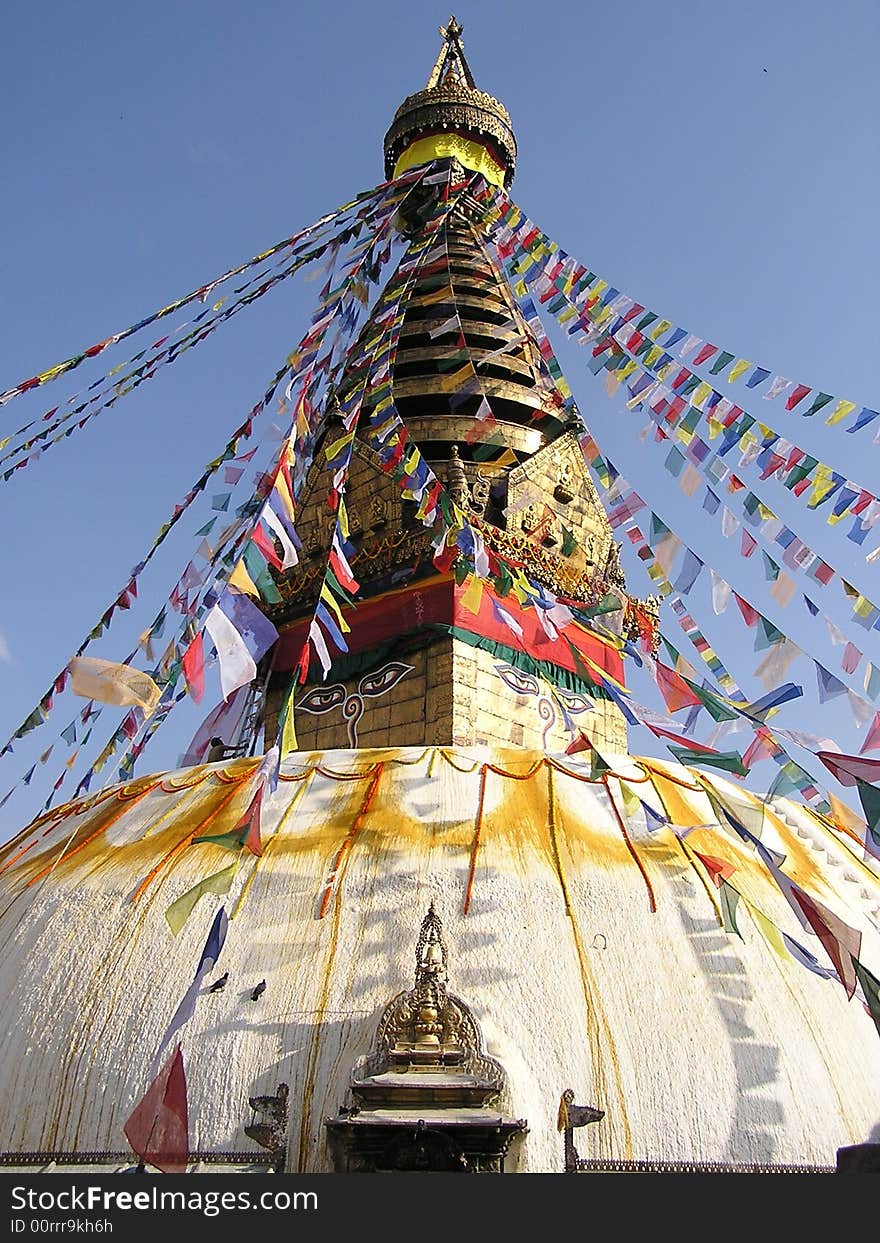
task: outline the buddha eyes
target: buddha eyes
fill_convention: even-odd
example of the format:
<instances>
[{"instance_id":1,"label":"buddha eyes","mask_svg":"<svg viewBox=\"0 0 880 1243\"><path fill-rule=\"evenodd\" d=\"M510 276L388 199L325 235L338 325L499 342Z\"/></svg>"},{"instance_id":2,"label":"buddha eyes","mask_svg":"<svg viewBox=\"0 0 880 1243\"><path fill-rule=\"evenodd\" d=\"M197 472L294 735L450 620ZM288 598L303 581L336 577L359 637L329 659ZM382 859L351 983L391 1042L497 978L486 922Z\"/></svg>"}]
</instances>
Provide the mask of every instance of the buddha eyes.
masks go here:
<instances>
[{"instance_id":1,"label":"buddha eyes","mask_svg":"<svg viewBox=\"0 0 880 1243\"><path fill-rule=\"evenodd\" d=\"M362 678L358 687L361 694L370 697L374 697L384 694L399 682L414 667L398 662L390 662L379 670Z\"/></svg>"},{"instance_id":2,"label":"buddha eyes","mask_svg":"<svg viewBox=\"0 0 880 1243\"><path fill-rule=\"evenodd\" d=\"M364 676L359 683L357 692L349 692L342 682L325 687L321 686L313 688L296 704L296 709L315 714L324 714L344 704L347 712L350 706L360 702L363 709L361 697L378 697L388 692L408 673L412 671L413 667L393 660L380 669Z\"/></svg>"},{"instance_id":3,"label":"buddha eyes","mask_svg":"<svg viewBox=\"0 0 880 1243\"><path fill-rule=\"evenodd\" d=\"M316 714L324 713L343 703L346 697L346 688L341 684L335 684L328 687L317 687L307 693L296 706L297 709Z\"/></svg>"},{"instance_id":4,"label":"buddha eyes","mask_svg":"<svg viewBox=\"0 0 880 1243\"><path fill-rule=\"evenodd\" d=\"M538 681L530 675L510 665L496 665L495 670L508 687L516 693L524 695L537 695L539 692Z\"/></svg>"},{"instance_id":5,"label":"buddha eyes","mask_svg":"<svg viewBox=\"0 0 880 1243\"><path fill-rule=\"evenodd\" d=\"M581 695L562 691L557 688L555 694L566 711L573 715L578 715L592 710L592 704L587 698Z\"/></svg>"}]
</instances>

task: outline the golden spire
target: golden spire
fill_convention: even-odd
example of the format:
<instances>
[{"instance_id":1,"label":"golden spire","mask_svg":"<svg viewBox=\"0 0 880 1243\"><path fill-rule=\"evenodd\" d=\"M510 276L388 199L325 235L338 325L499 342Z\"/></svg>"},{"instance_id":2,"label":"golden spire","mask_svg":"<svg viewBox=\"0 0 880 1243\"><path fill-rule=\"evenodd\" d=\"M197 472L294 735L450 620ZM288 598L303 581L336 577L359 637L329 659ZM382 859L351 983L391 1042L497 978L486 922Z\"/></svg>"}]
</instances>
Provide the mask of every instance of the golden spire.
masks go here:
<instances>
[{"instance_id":1,"label":"golden spire","mask_svg":"<svg viewBox=\"0 0 880 1243\"><path fill-rule=\"evenodd\" d=\"M427 90L437 86L441 79L451 74L458 76L471 90L476 90L475 83L464 53L462 37L463 28L452 14L447 27L439 27L439 32L444 41L427 83Z\"/></svg>"},{"instance_id":2,"label":"golden spire","mask_svg":"<svg viewBox=\"0 0 880 1243\"><path fill-rule=\"evenodd\" d=\"M384 142L386 176L390 178L417 164L426 163L432 159L452 156L466 167L483 173L494 184L509 186L514 176L517 148L508 111L498 100L477 88L463 49L462 27L453 15L446 26L439 30L443 43L424 89L406 98L397 110Z\"/></svg>"}]
</instances>

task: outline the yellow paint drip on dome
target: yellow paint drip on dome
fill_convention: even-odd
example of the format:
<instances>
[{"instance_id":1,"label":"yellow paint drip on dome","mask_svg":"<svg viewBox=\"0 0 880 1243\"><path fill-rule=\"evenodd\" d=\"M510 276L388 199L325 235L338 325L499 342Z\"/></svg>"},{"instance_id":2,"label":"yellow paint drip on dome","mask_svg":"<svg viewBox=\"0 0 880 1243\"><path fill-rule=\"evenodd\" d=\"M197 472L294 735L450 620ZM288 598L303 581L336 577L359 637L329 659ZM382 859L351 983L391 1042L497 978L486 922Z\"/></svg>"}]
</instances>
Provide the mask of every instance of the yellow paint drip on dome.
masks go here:
<instances>
[{"instance_id":1,"label":"yellow paint drip on dome","mask_svg":"<svg viewBox=\"0 0 880 1243\"><path fill-rule=\"evenodd\" d=\"M405 148L397 160L393 175L395 179L409 169L418 165L425 164L437 159L456 158L464 167L481 174L491 183L503 189L505 177L505 169L494 158L483 144L453 132L443 132L418 139Z\"/></svg>"}]
</instances>

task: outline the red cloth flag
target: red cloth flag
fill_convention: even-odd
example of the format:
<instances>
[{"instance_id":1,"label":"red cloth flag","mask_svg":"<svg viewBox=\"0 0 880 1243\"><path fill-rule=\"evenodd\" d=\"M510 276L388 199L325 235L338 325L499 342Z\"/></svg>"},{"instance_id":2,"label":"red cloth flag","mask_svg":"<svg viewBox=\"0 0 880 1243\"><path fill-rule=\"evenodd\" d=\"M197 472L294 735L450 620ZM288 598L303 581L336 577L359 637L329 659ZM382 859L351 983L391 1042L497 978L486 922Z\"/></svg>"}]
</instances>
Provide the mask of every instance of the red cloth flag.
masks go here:
<instances>
[{"instance_id":1,"label":"red cloth flag","mask_svg":"<svg viewBox=\"0 0 880 1243\"><path fill-rule=\"evenodd\" d=\"M712 354L716 352L718 347L707 342L693 360L693 365L698 366L705 362L710 358Z\"/></svg>"},{"instance_id":2,"label":"red cloth flag","mask_svg":"<svg viewBox=\"0 0 880 1243\"><path fill-rule=\"evenodd\" d=\"M202 700L204 693L204 668L203 635L200 631L186 649L182 661L183 672L192 698L198 703Z\"/></svg>"},{"instance_id":3,"label":"red cloth flag","mask_svg":"<svg viewBox=\"0 0 880 1243\"><path fill-rule=\"evenodd\" d=\"M124 1125L124 1132L133 1150L142 1161L156 1167L166 1173L186 1173L189 1156L187 1089L181 1048L178 1044Z\"/></svg>"},{"instance_id":4,"label":"red cloth flag","mask_svg":"<svg viewBox=\"0 0 880 1243\"><path fill-rule=\"evenodd\" d=\"M654 666L657 685L663 697L669 712L674 712L688 706L701 706L703 701L691 688L681 676L670 668L657 661Z\"/></svg>"},{"instance_id":5,"label":"red cloth flag","mask_svg":"<svg viewBox=\"0 0 880 1243\"><path fill-rule=\"evenodd\" d=\"M802 384L798 384L789 396L786 402L786 409L791 412L797 404L811 391L810 387L806 386Z\"/></svg>"},{"instance_id":6,"label":"red cloth flag","mask_svg":"<svg viewBox=\"0 0 880 1243\"><path fill-rule=\"evenodd\" d=\"M695 752L715 755L719 754L716 750L697 741L675 733L644 720L645 727L657 736L667 738Z\"/></svg>"},{"instance_id":7,"label":"red cloth flag","mask_svg":"<svg viewBox=\"0 0 880 1243\"><path fill-rule=\"evenodd\" d=\"M724 880L729 880L736 869L735 865L711 855L705 855L693 850L694 854L701 862L708 872L713 883L719 888Z\"/></svg>"},{"instance_id":8,"label":"red cloth flag","mask_svg":"<svg viewBox=\"0 0 880 1243\"><path fill-rule=\"evenodd\" d=\"M822 943L850 999L854 994L857 979L853 959L858 959L861 946L861 932L852 928L816 900L810 898L795 885L791 885L791 891L811 927Z\"/></svg>"},{"instance_id":9,"label":"red cloth flag","mask_svg":"<svg viewBox=\"0 0 880 1243\"><path fill-rule=\"evenodd\" d=\"M817 751L816 756L842 785L850 787L856 786L859 780L869 783L880 783L880 760L862 758L835 752Z\"/></svg>"},{"instance_id":10,"label":"red cloth flag","mask_svg":"<svg viewBox=\"0 0 880 1243\"><path fill-rule=\"evenodd\" d=\"M278 555L273 541L258 522L252 533L251 540L259 548L265 559L279 571L283 568L283 559Z\"/></svg>"},{"instance_id":11,"label":"red cloth flag","mask_svg":"<svg viewBox=\"0 0 880 1243\"><path fill-rule=\"evenodd\" d=\"M860 755L864 755L868 751L880 749L880 711L874 713L873 719L860 749Z\"/></svg>"},{"instance_id":12,"label":"red cloth flag","mask_svg":"<svg viewBox=\"0 0 880 1243\"><path fill-rule=\"evenodd\" d=\"M756 626L759 614L749 603L742 598L734 591L732 593L746 624L750 627Z\"/></svg>"}]
</instances>

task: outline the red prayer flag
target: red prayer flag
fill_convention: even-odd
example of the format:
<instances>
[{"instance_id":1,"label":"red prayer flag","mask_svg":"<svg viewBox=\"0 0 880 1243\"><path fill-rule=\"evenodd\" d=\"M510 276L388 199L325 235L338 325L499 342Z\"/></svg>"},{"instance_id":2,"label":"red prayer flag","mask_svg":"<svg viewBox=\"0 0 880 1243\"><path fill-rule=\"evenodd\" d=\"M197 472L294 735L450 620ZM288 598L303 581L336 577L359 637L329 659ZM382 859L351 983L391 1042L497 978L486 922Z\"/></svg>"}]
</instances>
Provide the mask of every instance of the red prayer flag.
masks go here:
<instances>
[{"instance_id":1,"label":"red prayer flag","mask_svg":"<svg viewBox=\"0 0 880 1243\"><path fill-rule=\"evenodd\" d=\"M144 1162L155 1166L166 1173L186 1173L189 1156L187 1089L181 1048L178 1044L124 1125L124 1133L133 1150Z\"/></svg>"},{"instance_id":2,"label":"red prayer flag","mask_svg":"<svg viewBox=\"0 0 880 1243\"><path fill-rule=\"evenodd\" d=\"M204 668L203 635L200 631L186 649L182 661L183 672L192 698L198 703L202 700L204 693Z\"/></svg>"},{"instance_id":3,"label":"red prayer flag","mask_svg":"<svg viewBox=\"0 0 880 1243\"><path fill-rule=\"evenodd\" d=\"M693 365L698 366L705 362L717 351L717 347L707 342L693 360Z\"/></svg>"},{"instance_id":4,"label":"red prayer flag","mask_svg":"<svg viewBox=\"0 0 880 1243\"><path fill-rule=\"evenodd\" d=\"M791 412L797 404L811 391L810 387L806 386L802 384L798 384L789 396L786 402L786 409Z\"/></svg>"},{"instance_id":5,"label":"red prayer flag","mask_svg":"<svg viewBox=\"0 0 880 1243\"><path fill-rule=\"evenodd\" d=\"M261 783L245 812L231 831L232 835L241 834L241 841L243 846L256 856L262 856L261 835L260 831L261 823L261 807L264 785Z\"/></svg>"},{"instance_id":6,"label":"red prayer flag","mask_svg":"<svg viewBox=\"0 0 880 1243\"><path fill-rule=\"evenodd\" d=\"M791 885L791 891L811 927L818 937L832 962L850 1000L855 992L856 974L852 959L858 959L861 946L861 932L844 923L841 919L817 901L808 897L797 885Z\"/></svg>"},{"instance_id":7,"label":"red prayer flag","mask_svg":"<svg viewBox=\"0 0 880 1243\"><path fill-rule=\"evenodd\" d=\"M756 626L759 615L757 611L748 602L743 599L734 591L732 593L746 624L750 627Z\"/></svg>"},{"instance_id":8,"label":"red prayer flag","mask_svg":"<svg viewBox=\"0 0 880 1243\"><path fill-rule=\"evenodd\" d=\"M565 754L569 755L573 755L588 749L592 749L592 745L589 740L582 731L578 731L576 738L566 747Z\"/></svg>"},{"instance_id":9,"label":"red prayer flag","mask_svg":"<svg viewBox=\"0 0 880 1243\"><path fill-rule=\"evenodd\" d=\"M274 542L258 522L252 533L251 540L259 549L267 561L280 571L283 566L283 561L276 551Z\"/></svg>"},{"instance_id":10,"label":"red prayer flag","mask_svg":"<svg viewBox=\"0 0 880 1243\"><path fill-rule=\"evenodd\" d=\"M842 785L850 787L856 786L859 780L869 783L880 783L880 760L870 759L830 751L816 751L817 757Z\"/></svg>"},{"instance_id":11,"label":"red prayer flag","mask_svg":"<svg viewBox=\"0 0 880 1243\"><path fill-rule=\"evenodd\" d=\"M880 749L880 711L875 713L859 752L861 756L868 751Z\"/></svg>"},{"instance_id":12,"label":"red prayer flag","mask_svg":"<svg viewBox=\"0 0 880 1243\"><path fill-rule=\"evenodd\" d=\"M657 736L667 738L689 749L694 752L715 755L719 754L715 749L688 738L645 721L644 723L649 730Z\"/></svg>"},{"instance_id":13,"label":"red prayer flag","mask_svg":"<svg viewBox=\"0 0 880 1243\"><path fill-rule=\"evenodd\" d=\"M735 865L711 855L705 855L695 850L693 852L707 870L713 883L719 888L723 880L728 880L736 870Z\"/></svg>"},{"instance_id":14,"label":"red prayer flag","mask_svg":"<svg viewBox=\"0 0 880 1243\"><path fill-rule=\"evenodd\" d=\"M680 675L660 662L656 660L655 669L657 685L670 713L689 706L701 706L703 701Z\"/></svg>"}]
</instances>

